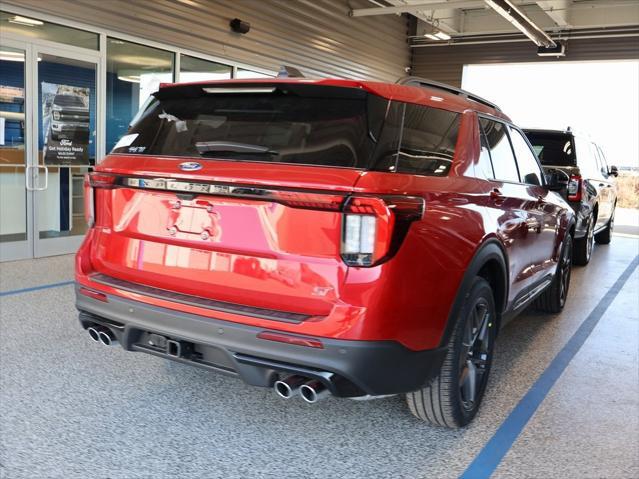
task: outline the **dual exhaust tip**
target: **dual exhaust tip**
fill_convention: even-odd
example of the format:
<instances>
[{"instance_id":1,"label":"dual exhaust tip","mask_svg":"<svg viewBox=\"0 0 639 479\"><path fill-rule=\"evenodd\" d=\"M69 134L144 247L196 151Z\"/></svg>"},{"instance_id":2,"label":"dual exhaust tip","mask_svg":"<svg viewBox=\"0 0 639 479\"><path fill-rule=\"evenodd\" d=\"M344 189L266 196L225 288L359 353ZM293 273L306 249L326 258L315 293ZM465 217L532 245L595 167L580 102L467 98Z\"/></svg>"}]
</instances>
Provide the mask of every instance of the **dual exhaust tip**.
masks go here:
<instances>
[{"instance_id":1,"label":"dual exhaust tip","mask_svg":"<svg viewBox=\"0 0 639 479\"><path fill-rule=\"evenodd\" d=\"M277 395L285 399L289 399L299 394L306 403L312 404L328 396L330 392L322 382L316 379L310 379L297 375L293 375L281 380L274 382L274 388Z\"/></svg>"},{"instance_id":2,"label":"dual exhaust tip","mask_svg":"<svg viewBox=\"0 0 639 479\"><path fill-rule=\"evenodd\" d=\"M95 342L98 342L106 346L111 346L117 344L117 340L115 336L110 329L99 325L95 325L88 328L87 330L91 339Z\"/></svg>"}]
</instances>

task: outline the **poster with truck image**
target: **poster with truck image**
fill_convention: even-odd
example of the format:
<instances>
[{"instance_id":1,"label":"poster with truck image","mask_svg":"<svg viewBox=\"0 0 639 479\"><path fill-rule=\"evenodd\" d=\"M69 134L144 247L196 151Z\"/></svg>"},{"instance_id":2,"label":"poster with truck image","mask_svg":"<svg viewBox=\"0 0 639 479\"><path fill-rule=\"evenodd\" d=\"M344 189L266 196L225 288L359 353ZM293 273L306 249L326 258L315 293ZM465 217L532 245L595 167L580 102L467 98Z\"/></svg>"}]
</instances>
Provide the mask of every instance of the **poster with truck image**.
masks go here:
<instances>
[{"instance_id":1,"label":"poster with truck image","mask_svg":"<svg viewBox=\"0 0 639 479\"><path fill-rule=\"evenodd\" d=\"M41 86L42 98L42 120L44 144L44 162L48 165L87 165L89 160L90 124L89 99L90 92L88 88L42 82Z\"/></svg>"}]
</instances>

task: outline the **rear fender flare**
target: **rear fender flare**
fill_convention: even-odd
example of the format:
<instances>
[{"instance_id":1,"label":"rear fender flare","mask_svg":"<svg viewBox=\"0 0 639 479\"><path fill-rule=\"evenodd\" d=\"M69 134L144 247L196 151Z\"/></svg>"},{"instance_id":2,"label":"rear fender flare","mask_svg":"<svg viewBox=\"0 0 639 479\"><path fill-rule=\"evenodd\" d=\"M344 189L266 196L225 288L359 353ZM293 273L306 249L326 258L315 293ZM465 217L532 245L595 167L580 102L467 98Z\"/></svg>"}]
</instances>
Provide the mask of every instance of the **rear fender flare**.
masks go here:
<instances>
[{"instance_id":1,"label":"rear fender flare","mask_svg":"<svg viewBox=\"0 0 639 479\"><path fill-rule=\"evenodd\" d=\"M501 293L501 301L495 301L497 312L497 322L501 323L501 317L504 312L507 303L509 286L508 275L507 256L501 243L496 238L491 238L482 243L473 256L468 265L460 283L452 306L450 310L445 329L440 342L440 347L445 347L448 343L456 322L457 315L459 315L474 278L476 277L483 267L491 261L495 261L499 266L502 283L505 289Z\"/></svg>"}]
</instances>

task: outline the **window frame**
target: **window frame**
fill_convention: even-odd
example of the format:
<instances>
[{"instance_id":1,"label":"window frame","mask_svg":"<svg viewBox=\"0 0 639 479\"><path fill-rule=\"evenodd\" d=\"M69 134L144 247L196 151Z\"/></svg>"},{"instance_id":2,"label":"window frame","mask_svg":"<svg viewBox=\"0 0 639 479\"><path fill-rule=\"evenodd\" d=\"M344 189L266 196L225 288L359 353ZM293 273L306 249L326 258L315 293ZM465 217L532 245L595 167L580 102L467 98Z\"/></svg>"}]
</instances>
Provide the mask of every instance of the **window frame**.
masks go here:
<instances>
[{"instance_id":1,"label":"window frame","mask_svg":"<svg viewBox=\"0 0 639 479\"><path fill-rule=\"evenodd\" d=\"M508 127L513 124L502 119L495 117L491 115L481 113L477 113L479 127L484 134L486 134L478 118L483 118L487 120L495 122L500 123L504 126L506 134L510 148L514 161L519 181L515 181L496 178L496 174L492 181L513 184L526 184L522 183L519 168L514 150L508 129ZM494 172L495 171L490 144L488 149L492 167ZM485 140L488 140L487 135Z\"/></svg>"},{"instance_id":2,"label":"window frame","mask_svg":"<svg viewBox=\"0 0 639 479\"><path fill-rule=\"evenodd\" d=\"M519 179L519 181L515 182L508 180L504 180L493 178L492 181L495 181L512 184L528 185L546 187L547 185L545 171L530 142L521 128L506 120L483 112L476 112L477 122L481 133L485 135L484 129L481 125L480 118L501 123L507 126L506 131L510 146L514 157ZM535 185L523 182L521 176L517 159L510 136L509 127L518 131L523 136L524 140L528 145L542 172L541 185ZM489 147L488 149L491 162L494 172L494 165L492 159L492 154Z\"/></svg>"},{"instance_id":3,"label":"window frame","mask_svg":"<svg viewBox=\"0 0 639 479\"><path fill-rule=\"evenodd\" d=\"M536 163L539 168L541 174L540 181L539 185L533 183L529 183L525 182L521 176L521 170L519 167L519 161L515 152L514 147L512 144L512 138L511 141L511 146L513 146L513 151L517 165L519 173L520 179L521 184L537 186L542 186L546 186L545 173L542 165L530 142L525 134L522 129L514 125L510 124L509 127L518 132L521 136L531 152Z\"/></svg>"}]
</instances>

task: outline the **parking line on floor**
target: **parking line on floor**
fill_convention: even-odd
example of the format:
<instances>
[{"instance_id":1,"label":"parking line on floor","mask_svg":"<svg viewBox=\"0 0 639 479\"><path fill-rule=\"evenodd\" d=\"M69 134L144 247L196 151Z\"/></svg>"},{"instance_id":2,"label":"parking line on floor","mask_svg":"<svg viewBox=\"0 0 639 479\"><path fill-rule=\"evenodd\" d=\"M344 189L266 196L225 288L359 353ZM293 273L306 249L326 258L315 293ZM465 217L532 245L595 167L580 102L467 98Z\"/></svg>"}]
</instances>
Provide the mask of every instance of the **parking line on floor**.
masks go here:
<instances>
[{"instance_id":1,"label":"parking line on floor","mask_svg":"<svg viewBox=\"0 0 639 479\"><path fill-rule=\"evenodd\" d=\"M468 479L489 478L493 473L512 446L528 422L545 398L550 390L587 339L601 318L639 264L639 257L637 255L591 312L537 380L531 387L468 467L461 475L459 479Z\"/></svg>"},{"instance_id":2,"label":"parking line on floor","mask_svg":"<svg viewBox=\"0 0 639 479\"><path fill-rule=\"evenodd\" d=\"M59 287L66 286L74 284L73 280L69 281L54 283L46 284L44 285L8 291L0 292L0 297L15 295L25 293L47 289Z\"/></svg>"}]
</instances>

